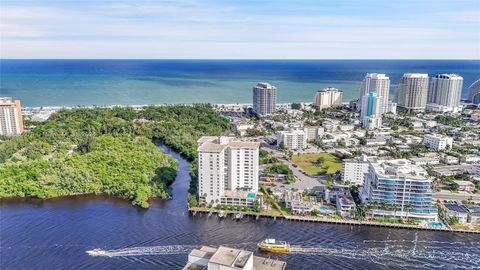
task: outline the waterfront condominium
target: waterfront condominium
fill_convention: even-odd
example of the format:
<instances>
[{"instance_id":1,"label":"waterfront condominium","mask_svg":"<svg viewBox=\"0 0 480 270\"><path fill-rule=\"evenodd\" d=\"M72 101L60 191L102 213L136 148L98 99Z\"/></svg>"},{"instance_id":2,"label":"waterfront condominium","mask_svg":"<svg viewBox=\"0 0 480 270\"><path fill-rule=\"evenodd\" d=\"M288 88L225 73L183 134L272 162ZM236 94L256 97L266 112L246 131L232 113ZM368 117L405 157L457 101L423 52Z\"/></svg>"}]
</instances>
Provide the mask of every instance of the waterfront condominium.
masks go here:
<instances>
[{"instance_id":1,"label":"waterfront condominium","mask_svg":"<svg viewBox=\"0 0 480 270\"><path fill-rule=\"evenodd\" d=\"M0 97L0 135L4 135L8 136L19 135L24 132L23 123L23 119L21 109L21 104L19 100L14 101L8 97Z\"/></svg>"},{"instance_id":2,"label":"waterfront condominium","mask_svg":"<svg viewBox=\"0 0 480 270\"><path fill-rule=\"evenodd\" d=\"M432 181L429 177L425 169L417 165L413 165L410 161L403 159L395 160L382 160L369 162L369 168L368 172L365 176L364 185L361 190L361 201L372 208L372 214L375 216L395 218L411 218L427 220L437 220L437 210L433 196Z\"/></svg>"},{"instance_id":3,"label":"waterfront condominium","mask_svg":"<svg viewBox=\"0 0 480 270\"><path fill-rule=\"evenodd\" d=\"M376 129L381 127L382 123L381 109L382 103L382 98L378 96L376 92L369 92L362 97L361 112L360 117L362 122L362 126L366 129ZM387 105L388 107L388 102Z\"/></svg>"},{"instance_id":4,"label":"waterfront condominium","mask_svg":"<svg viewBox=\"0 0 480 270\"><path fill-rule=\"evenodd\" d=\"M428 93L427 102L427 110L431 111L440 112L457 112L461 111L461 106L460 102L461 98L463 83L463 79L461 76L454 74L438 74L430 79L429 89Z\"/></svg>"},{"instance_id":5,"label":"waterfront condominium","mask_svg":"<svg viewBox=\"0 0 480 270\"><path fill-rule=\"evenodd\" d=\"M320 110L327 108L333 107L337 107L342 105L342 100L343 92L337 89L332 87L331 87L326 88L321 90L318 90L315 96L314 103L315 106Z\"/></svg>"},{"instance_id":6,"label":"waterfront condominium","mask_svg":"<svg viewBox=\"0 0 480 270\"><path fill-rule=\"evenodd\" d=\"M407 73L403 75L396 94L397 102L397 107L403 111L410 112L421 112L425 111L427 101L428 87L429 79L428 74L412 73Z\"/></svg>"},{"instance_id":7,"label":"waterfront condominium","mask_svg":"<svg viewBox=\"0 0 480 270\"><path fill-rule=\"evenodd\" d=\"M246 206L252 206L255 200L258 189L259 153L259 143L239 141L231 137L214 137L209 136L198 139L198 169L199 199L210 205L223 204Z\"/></svg>"},{"instance_id":8,"label":"waterfront condominium","mask_svg":"<svg viewBox=\"0 0 480 270\"><path fill-rule=\"evenodd\" d=\"M264 82L259 82L253 89L253 112L260 116L264 116L269 115L274 113L276 109L277 97L277 89L276 87Z\"/></svg>"},{"instance_id":9,"label":"waterfront condominium","mask_svg":"<svg viewBox=\"0 0 480 270\"><path fill-rule=\"evenodd\" d=\"M469 87L469 99L472 103L476 104L480 104L480 79L476 81Z\"/></svg>"},{"instance_id":10,"label":"waterfront condominium","mask_svg":"<svg viewBox=\"0 0 480 270\"><path fill-rule=\"evenodd\" d=\"M359 100L362 104L362 98L369 93L376 92L378 97L380 100L379 109L380 107L380 114L388 112L389 104L390 79L385 74L373 73L367 73L362 83Z\"/></svg>"}]
</instances>

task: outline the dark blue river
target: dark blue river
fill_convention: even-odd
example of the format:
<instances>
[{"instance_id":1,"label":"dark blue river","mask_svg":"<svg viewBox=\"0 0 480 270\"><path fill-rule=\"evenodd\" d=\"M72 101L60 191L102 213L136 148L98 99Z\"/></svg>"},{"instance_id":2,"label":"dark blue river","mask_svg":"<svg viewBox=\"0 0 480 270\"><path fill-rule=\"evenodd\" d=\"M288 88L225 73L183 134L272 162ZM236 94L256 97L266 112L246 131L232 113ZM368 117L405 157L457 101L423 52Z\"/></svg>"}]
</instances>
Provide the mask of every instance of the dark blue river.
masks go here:
<instances>
[{"instance_id":1,"label":"dark blue river","mask_svg":"<svg viewBox=\"0 0 480 270\"><path fill-rule=\"evenodd\" d=\"M186 201L189 178L189 164L177 154L165 149L179 161L179 172L173 187L173 199L166 201L153 201L149 210L142 210L132 206L128 202L107 197L89 196L41 201L3 201L0 208L0 269L182 269L186 262L189 250L200 245L224 245L254 250L256 243L267 237L285 240L293 244L312 248L309 253L288 254L278 258L287 261L287 269L480 269L480 236L473 235L366 227L275 221L267 219L234 221L229 218L220 220L216 217L199 216L191 217L187 212ZM129 248L137 252L136 256L92 257L84 252L93 248L112 249ZM149 247L155 247L155 253L149 253Z\"/></svg>"}]
</instances>

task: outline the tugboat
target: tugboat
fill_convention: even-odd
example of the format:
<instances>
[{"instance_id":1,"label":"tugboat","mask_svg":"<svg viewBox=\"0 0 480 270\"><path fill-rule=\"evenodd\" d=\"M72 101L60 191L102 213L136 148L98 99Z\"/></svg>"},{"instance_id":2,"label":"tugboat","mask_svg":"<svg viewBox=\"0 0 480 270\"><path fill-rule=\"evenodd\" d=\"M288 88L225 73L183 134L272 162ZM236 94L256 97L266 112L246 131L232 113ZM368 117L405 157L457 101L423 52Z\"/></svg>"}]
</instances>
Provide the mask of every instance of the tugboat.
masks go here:
<instances>
[{"instance_id":1,"label":"tugboat","mask_svg":"<svg viewBox=\"0 0 480 270\"><path fill-rule=\"evenodd\" d=\"M261 242L257 244L259 250L268 252L277 253L288 253L290 250L290 246L287 242L283 241L278 241L274 239L266 239Z\"/></svg>"},{"instance_id":2,"label":"tugboat","mask_svg":"<svg viewBox=\"0 0 480 270\"><path fill-rule=\"evenodd\" d=\"M100 249L96 248L96 249L86 251L86 253L90 255L91 256L109 256L105 250Z\"/></svg>"}]
</instances>

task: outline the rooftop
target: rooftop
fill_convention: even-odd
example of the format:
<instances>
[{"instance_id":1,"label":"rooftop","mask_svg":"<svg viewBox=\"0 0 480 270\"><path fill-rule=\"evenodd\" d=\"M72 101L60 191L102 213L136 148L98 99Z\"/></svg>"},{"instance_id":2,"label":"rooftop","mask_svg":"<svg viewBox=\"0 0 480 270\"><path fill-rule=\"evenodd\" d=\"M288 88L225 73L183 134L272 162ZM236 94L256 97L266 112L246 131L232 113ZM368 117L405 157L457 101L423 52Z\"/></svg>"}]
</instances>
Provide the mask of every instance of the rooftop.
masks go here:
<instances>
[{"instance_id":1,"label":"rooftop","mask_svg":"<svg viewBox=\"0 0 480 270\"><path fill-rule=\"evenodd\" d=\"M434 78L447 79L462 79L464 78L457 74L439 74L435 76L434 77Z\"/></svg>"},{"instance_id":2,"label":"rooftop","mask_svg":"<svg viewBox=\"0 0 480 270\"><path fill-rule=\"evenodd\" d=\"M211 142L206 142L202 144L201 144L197 151L206 152L222 152L227 146L228 145L223 145Z\"/></svg>"},{"instance_id":3,"label":"rooftop","mask_svg":"<svg viewBox=\"0 0 480 270\"><path fill-rule=\"evenodd\" d=\"M390 78L385 75L386 74L375 73L367 73L365 77L367 78L380 79L388 79Z\"/></svg>"},{"instance_id":4,"label":"rooftop","mask_svg":"<svg viewBox=\"0 0 480 270\"><path fill-rule=\"evenodd\" d=\"M452 211L460 213L467 213L469 212L467 208L462 204L452 203L445 203L444 206L450 211Z\"/></svg>"},{"instance_id":5,"label":"rooftop","mask_svg":"<svg viewBox=\"0 0 480 270\"><path fill-rule=\"evenodd\" d=\"M238 189L233 191L231 190L225 190L223 197L236 198L242 199L247 198L253 199L256 198L257 194L255 192L244 190L243 190Z\"/></svg>"},{"instance_id":6,"label":"rooftop","mask_svg":"<svg viewBox=\"0 0 480 270\"><path fill-rule=\"evenodd\" d=\"M233 137L219 136L221 137L213 136L202 136L197 142L199 146L197 151L208 152L219 152L223 151L226 147L241 148L247 148L256 149L260 147L260 142L251 142L235 140L235 138Z\"/></svg>"},{"instance_id":7,"label":"rooftop","mask_svg":"<svg viewBox=\"0 0 480 270\"><path fill-rule=\"evenodd\" d=\"M439 134L426 134L425 137L428 137L440 139L447 139L452 137L450 137L445 135Z\"/></svg>"},{"instance_id":8,"label":"rooftop","mask_svg":"<svg viewBox=\"0 0 480 270\"><path fill-rule=\"evenodd\" d=\"M10 105L15 103L15 101L13 101L11 97L0 97L0 104L5 104Z\"/></svg>"},{"instance_id":9,"label":"rooftop","mask_svg":"<svg viewBox=\"0 0 480 270\"><path fill-rule=\"evenodd\" d=\"M408 78L428 78L428 74L416 73L405 73L403 76L403 77Z\"/></svg>"},{"instance_id":10,"label":"rooftop","mask_svg":"<svg viewBox=\"0 0 480 270\"><path fill-rule=\"evenodd\" d=\"M255 88L266 89L276 89L276 87L266 82L259 82L255 87Z\"/></svg>"},{"instance_id":11,"label":"rooftop","mask_svg":"<svg viewBox=\"0 0 480 270\"><path fill-rule=\"evenodd\" d=\"M243 250L220 246L210 259L210 263L213 263L226 266L234 266L239 268L243 268L250 256L254 255L252 252Z\"/></svg>"},{"instance_id":12,"label":"rooftop","mask_svg":"<svg viewBox=\"0 0 480 270\"><path fill-rule=\"evenodd\" d=\"M462 185L475 186L471 181L457 180L455 180L453 181L459 185Z\"/></svg>"},{"instance_id":13,"label":"rooftop","mask_svg":"<svg viewBox=\"0 0 480 270\"><path fill-rule=\"evenodd\" d=\"M329 87L322 89L317 91L320 92L327 92L332 91L341 92L343 92L338 89L333 87Z\"/></svg>"},{"instance_id":14,"label":"rooftop","mask_svg":"<svg viewBox=\"0 0 480 270\"><path fill-rule=\"evenodd\" d=\"M376 173L387 177L404 178L415 180L425 180L425 181L429 180L428 175L425 169L418 165L413 165L409 160L403 159L398 159L394 160L384 160L372 163L370 163L373 167Z\"/></svg>"},{"instance_id":15,"label":"rooftop","mask_svg":"<svg viewBox=\"0 0 480 270\"><path fill-rule=\"evenodd\" d=\"M254 270L281 270L285 269L286 263L287 262L280 261L277 259L273 259L255 256L254 255L253 260Z\"/></svg>"},{"instance_id":16,"label":"rooftop","mask_svg":"<svg viewBox=\"0 0 480 270\"><path fill-rule=\"evenodd\" d=\"M199 249L195 249L190 252L189 257L196 257L193 261L189 261L187 265L182 269L187 270L208 270L208 264L204 261L197 260L198 258L205 259L210 263L211 263L236 269L253 270L285 270L286 262L263 257L253 256L253 252L222 246L216 248L205 246L203 246ZM248 267L247 262L252 258L253 262L253 268Z\"/></svg>"}]
</instances>

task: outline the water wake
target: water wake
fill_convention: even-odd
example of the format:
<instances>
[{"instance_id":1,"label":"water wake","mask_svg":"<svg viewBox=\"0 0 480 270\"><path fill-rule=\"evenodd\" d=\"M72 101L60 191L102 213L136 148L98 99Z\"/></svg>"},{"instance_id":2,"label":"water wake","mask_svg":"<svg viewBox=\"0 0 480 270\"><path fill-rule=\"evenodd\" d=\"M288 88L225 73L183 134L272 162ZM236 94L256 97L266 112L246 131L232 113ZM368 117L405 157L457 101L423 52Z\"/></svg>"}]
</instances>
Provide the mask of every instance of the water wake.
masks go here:
<instances>
[{"instance_id":1,"label":"water wake","mask_svg":"<svg viewBox=\"0 0 480 270\"><path fill-rule=\"evenodd\" d=\"M120 249L104 250L94 249L96 250L87 251L87 253L93 256L121 257L126 256L141 256L164 255L187 254L193 249L199 247L192 245L171 245L169 246L157 246L139 247L135 247Z\"/></svg>"},{"instance_id":2,"label":"water wake","mask_svg":"<svg viewBox=\"0 0 480 270\"><path fill-rule=\"evenodd\" d=\"M440 247L436 241L419 241L416 237L414 241L396 240L385 240L381 241L367 240L362 244L345 247L311 246L291 245L289 254L294 255L313 255L369 261L381 265L407 268L430 269L452 268L459 269L480 269L480 252L478 248L478 242L468 244L455 242L445 242L445 244L450 244L450 248ZM120 257L188 254L192 249L200 247L196 245L170 245L168 246L156 246L134 247L120 249L104 250L96 249L86 252L91 256ZM242 243L234 245L243 248L253 243Z\"/></svg>"},{"instance_id":3,"label":"water wake","mask_svg":"<svg viewBox=\"0 0 480 270\"><path fill-rule=\"evenodd\" d=\"M97 249L86 251L86 253L92 256L120 257L135 256L141 256L164 255L187 254L193 249L200 247L197 245L169 245L167 246L153 246L133 247L118 249L107 250ZM252 241L247 243L238 243L234 245L228 244L226 245L234 247L241 248L253 243Z\"/></svg>"},{"instance_id":4,"label":"water wake","mask_svg":"<svg viewBox=\"0 0 480 270\"><path fill-rule=\"evenodd\" d=\"M329 257L345 258L370 261L374 263L390 266L410 268L415 267L423 269L429 269L455 266L455 269L480 269L480 251L477 245L452 245L449 249L433 246L417 246L417 241L413 240L414 244L402 245L407 242L398 241L393 245L391 240L385 240L381 246L377 241L373 246L366 244L347 248L337 247L305 246L291 246L290 253L293 254L318 255Z\"/></svg>"}]
</instances>

